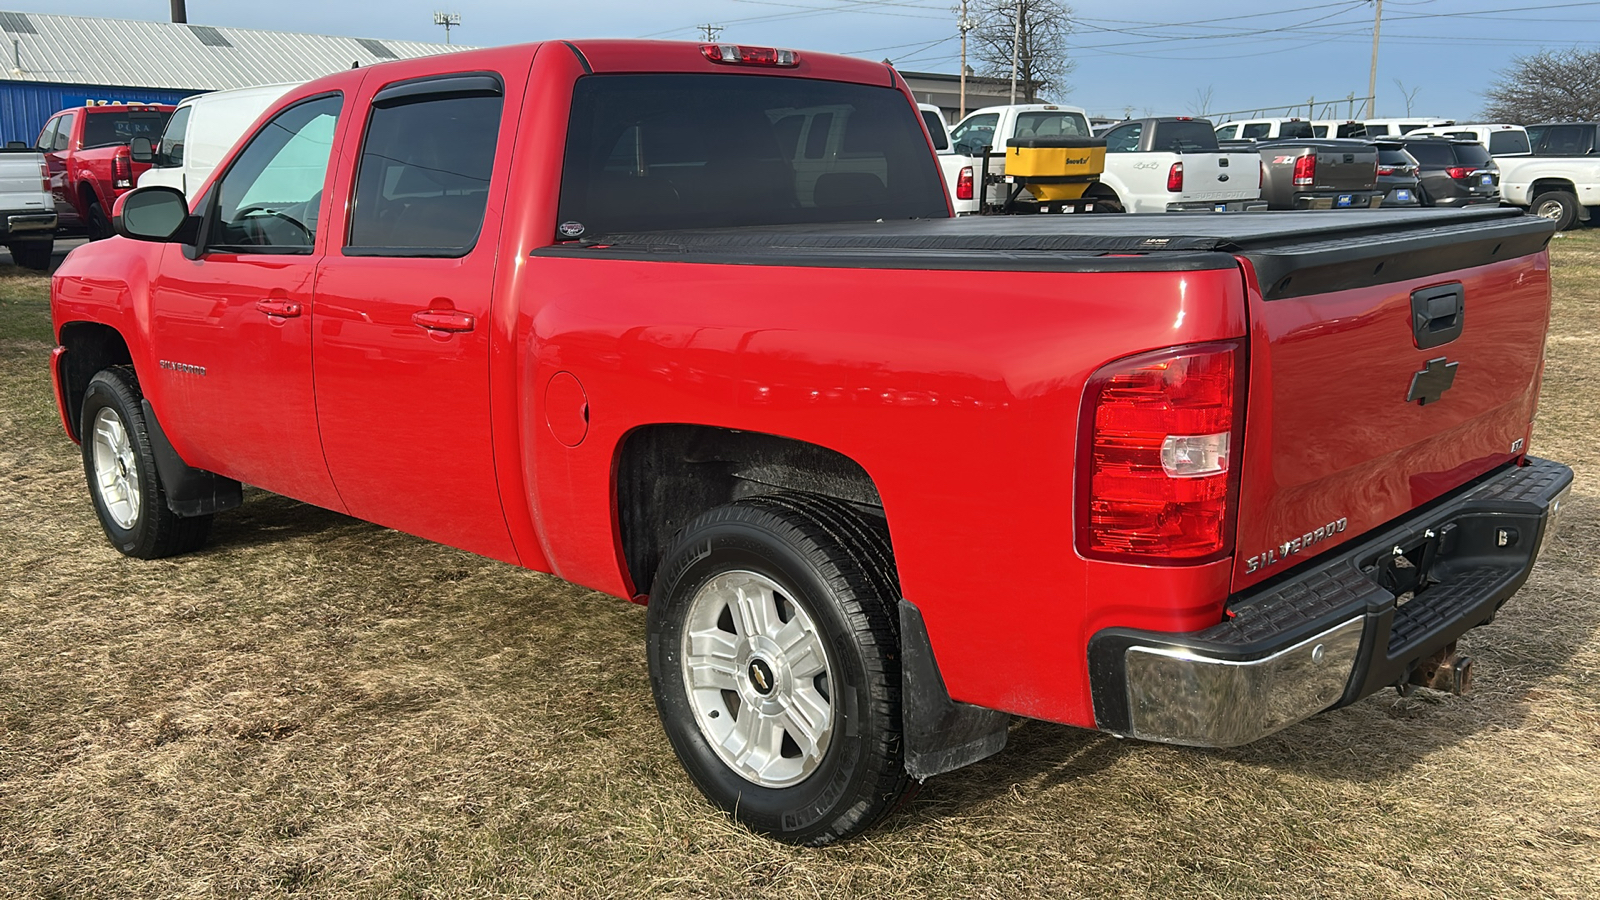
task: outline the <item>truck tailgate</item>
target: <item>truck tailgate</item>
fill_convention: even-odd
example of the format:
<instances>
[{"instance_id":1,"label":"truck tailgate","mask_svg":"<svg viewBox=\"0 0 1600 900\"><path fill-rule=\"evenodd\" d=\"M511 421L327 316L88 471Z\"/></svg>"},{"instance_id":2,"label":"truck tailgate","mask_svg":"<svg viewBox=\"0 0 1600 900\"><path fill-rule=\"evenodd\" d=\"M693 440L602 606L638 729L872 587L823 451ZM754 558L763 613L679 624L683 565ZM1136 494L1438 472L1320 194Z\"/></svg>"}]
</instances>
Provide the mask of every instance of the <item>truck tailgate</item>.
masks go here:
<instances>
[{"instance_id":1,"label":"truck tailgate","mask_svg":"<svg viewBox=\"0 0 1600 900\"><path fill-rule=\"evenodd\" d=\"M1242 462L1234 589L1246 588L1402 515L1524 454L1535 408L1549 311L1548 227L1527 218L1494 217L1448 218L1409 233L1283 243L1240 252L1250 297L1250 380Z\"/></svg>"},{"instance_id":2,"label":"truck tailgate","mask_svg":"<svg viewBox=\"0 0 1600 900\"><path fill-rule=\"evenodd\" d=\"M1217 152L1191 151L1182 153L1180 157L1183 167L1183 191L1168 198L1173 202L1223 202L1237 200L1252 200L1259 197L1260 170L1258 155L1252 152L1223 151Z\"/></svg>"}]
</instances>

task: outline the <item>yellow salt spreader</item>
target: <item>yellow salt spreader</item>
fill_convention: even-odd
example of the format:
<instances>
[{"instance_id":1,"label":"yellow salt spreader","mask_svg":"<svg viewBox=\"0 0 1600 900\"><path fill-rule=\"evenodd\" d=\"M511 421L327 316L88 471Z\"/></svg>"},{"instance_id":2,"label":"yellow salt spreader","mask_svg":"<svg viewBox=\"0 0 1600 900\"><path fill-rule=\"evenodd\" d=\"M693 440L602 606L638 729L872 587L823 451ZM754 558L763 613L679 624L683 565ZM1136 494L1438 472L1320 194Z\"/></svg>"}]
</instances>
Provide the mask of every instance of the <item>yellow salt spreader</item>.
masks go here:
<instances>
[{"instance_id":1,"label":"yellow salt spreader","mask_svg":"<svg viewBox=\"0 0 1600 900\"><path fill-rule=\"evenodd\" d=\"M1105 166L1106 143L1103 138L1064 136L1014 137L1006 148L1003 175L986 177L980 201L980 210L992 214L1012 214L1042 212L1091 212L1095 201L1083 199L1085 191L1099 180ZM990 181L1004 184L995 203L988 202L987 189ZM984 154L984 171L990 171L988 153ZM1024 189L1032 197L1031 201L1020 199Z\"/></svg>"}]
</instances>

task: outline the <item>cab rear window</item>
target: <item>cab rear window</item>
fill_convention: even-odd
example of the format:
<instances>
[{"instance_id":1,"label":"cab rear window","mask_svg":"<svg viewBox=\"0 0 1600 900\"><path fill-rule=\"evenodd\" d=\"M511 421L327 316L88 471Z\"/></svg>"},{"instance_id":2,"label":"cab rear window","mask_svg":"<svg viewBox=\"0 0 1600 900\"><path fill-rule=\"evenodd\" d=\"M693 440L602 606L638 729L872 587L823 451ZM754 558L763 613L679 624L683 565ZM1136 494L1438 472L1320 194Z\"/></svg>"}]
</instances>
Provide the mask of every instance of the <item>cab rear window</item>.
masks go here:
<instances>
[{"instance_id":1,"label":"cab rear window","mask_svg":"<svg viewBox=\"0 0 1600 900\"><path fill-rule=\"evenodd\" d=\"M576 84L564 162L558 219L558 239L592 237L609 232L938 217L948 216L942 183L916 110L898 90L858 84L743 75L589 75Z\"/></svg>"},{"instance_id":2,"label":"cab rear window","mask_svg":"<svg viewBox=\"0 0 1600 900\"><path fill-rule=\"evenodd\" d=\"M159 139L171 114L164 111L128 111L119 110L108 112L95 111L86 114L83 134L82 149L128 145L136 137L146 137L154 143Z\"/></svg>"}]
</instances>

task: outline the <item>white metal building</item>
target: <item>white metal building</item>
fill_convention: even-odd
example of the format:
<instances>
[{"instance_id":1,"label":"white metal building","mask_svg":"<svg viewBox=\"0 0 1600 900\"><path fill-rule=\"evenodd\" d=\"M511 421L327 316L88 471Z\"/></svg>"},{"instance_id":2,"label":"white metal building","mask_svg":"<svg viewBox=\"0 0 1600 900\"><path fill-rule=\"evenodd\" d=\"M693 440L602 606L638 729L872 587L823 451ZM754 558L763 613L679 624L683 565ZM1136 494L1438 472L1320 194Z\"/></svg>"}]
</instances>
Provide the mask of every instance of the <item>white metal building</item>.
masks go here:
<instances>
[{"instance_id":1,"label":"white metal building","mask_svg":"<svg viewBox=\"0 0 1600 900\"><path fill-rule=\"evenodd\" d=\"M183 97L210 90L307 80L349 67L468 49L459 45L343 37L186 24L0 11L0 28L7 64L0 80L0 141L32 141L49 116L60 109L95 102L176 102Z\"/></svg>"}]
</instances>

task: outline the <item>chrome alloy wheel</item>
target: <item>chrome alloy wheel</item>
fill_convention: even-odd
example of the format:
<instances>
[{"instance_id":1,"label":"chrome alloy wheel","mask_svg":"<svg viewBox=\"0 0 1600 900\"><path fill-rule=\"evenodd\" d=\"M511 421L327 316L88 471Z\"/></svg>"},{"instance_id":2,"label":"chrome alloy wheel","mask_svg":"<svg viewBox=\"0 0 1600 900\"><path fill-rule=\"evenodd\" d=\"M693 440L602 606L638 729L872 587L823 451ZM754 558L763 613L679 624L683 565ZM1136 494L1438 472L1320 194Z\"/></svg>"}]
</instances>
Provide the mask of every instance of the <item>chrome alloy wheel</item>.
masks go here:
<instances>
[{"instance_id":1,"label":"chrome alloy wheel","mask_svg":"<svg viewBox=\"0 0 1600 900\"><path fill-rule=\"evenodd\" d=\"M763 788L781 788L800 783L818 768L828 749L833 730L831 669L824 642L812 618L789 596L790 592L769 578L749 571L738 570L721 573L702 586L691 601L683 637L683 672L696 724L717 756L738 775Z\"/></svg>"},{"instance_id":2,"label":"chrome alloy wheel","mask_svg":"<svg viewBox=\"0 0 1600 900\"><path fill-rule=\"evenodd\" d=\"M110 406L98 410L93 423L92 445L95 476L94 486L103 505L114 522L123 530L132 530L140 514L141 493L137 467L130 436L120 416Z\"/></svg>"},{"instance_id":3,"label":"chrome alloy wheel","mask_svg":"<svg viewBox=\"0 0 1600 900\"><path fill-rule=\"evenodd\" d=\"M1548 200L1538 205L1533 212L1537 216L1558 221L1561 220L1566 213L1566 209L1564 204L1555 200Z\"/></svg>"}]
</instances>

